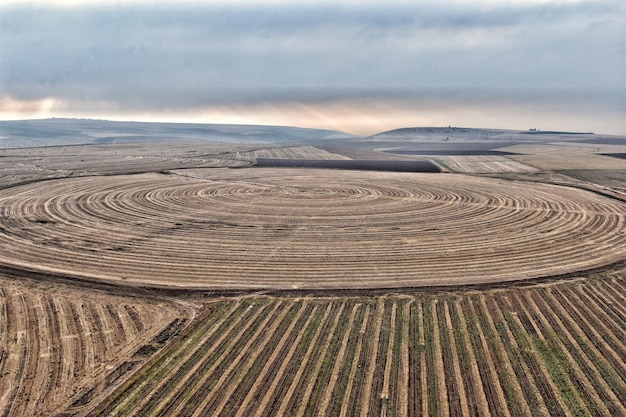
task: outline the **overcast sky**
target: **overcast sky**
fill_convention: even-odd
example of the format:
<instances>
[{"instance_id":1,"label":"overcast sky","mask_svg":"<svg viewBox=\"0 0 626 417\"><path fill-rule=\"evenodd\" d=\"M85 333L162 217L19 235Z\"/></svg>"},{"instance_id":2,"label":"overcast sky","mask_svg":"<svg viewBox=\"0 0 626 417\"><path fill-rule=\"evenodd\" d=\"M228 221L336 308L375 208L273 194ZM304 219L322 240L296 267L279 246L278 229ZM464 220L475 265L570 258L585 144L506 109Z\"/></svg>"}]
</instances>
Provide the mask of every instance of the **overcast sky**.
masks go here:
<instances>
[{"instance_id":1,"label":"overcast sky","mask_svg":"<svg viewBox=\"0 0 626 417\"><path fill-rule=\"evenodd\" d=\"M54 1L30 3L0 0L0 119L56 117L108 118L118 120L185 121L219 123L279 124L337 129L364 135L406 126L457 126L526 129L530 128L591 131L626 135L626 2L622 0L571 1L376 1L303 1L297 3L277 0L180 2L157 1Z\"/></svg>"}]
</instances>

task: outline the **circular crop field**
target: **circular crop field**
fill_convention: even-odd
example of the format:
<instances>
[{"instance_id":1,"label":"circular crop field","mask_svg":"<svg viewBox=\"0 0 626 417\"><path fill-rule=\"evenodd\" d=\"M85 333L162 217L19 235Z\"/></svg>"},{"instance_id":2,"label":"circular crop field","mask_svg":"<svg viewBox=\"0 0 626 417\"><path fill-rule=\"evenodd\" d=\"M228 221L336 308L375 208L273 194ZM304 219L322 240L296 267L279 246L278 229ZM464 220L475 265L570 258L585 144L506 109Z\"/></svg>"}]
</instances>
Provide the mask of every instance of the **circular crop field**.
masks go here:
<instances>
[{"instance_id":1,"label":"circular crop field","mask_svg":"<svg viewBox=\"0 0 626 417\"><path fill-rule=\"evenodd\" d=\"M450 174L387 173L309 169L246 168L191 170L169 175L155 174L74 178L40 182L3 190L0 200L0 264L99 279L120 280L134 284L216 289L293 288L380 288L496 282L554 275L593 268L626 259L626 204L578 189Z\"/></svg>"}]
</instances>

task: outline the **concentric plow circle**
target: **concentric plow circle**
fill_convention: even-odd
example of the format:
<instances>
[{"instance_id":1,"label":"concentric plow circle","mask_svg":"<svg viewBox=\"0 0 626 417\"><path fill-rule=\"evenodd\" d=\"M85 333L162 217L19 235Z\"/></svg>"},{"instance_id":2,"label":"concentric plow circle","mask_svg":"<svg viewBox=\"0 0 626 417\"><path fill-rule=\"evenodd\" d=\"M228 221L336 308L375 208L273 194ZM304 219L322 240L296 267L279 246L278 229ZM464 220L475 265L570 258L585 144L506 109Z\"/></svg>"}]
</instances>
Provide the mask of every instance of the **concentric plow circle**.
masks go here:
<instances>
[{"instance_id":1,"label":"concentric plow circle","mask_svg":"<svg viewBox=\"0 0 626 417\"><path fill-rule=\"evenodd\" d=\"M0 197L0 264L33 268L101 279L122 280L139 284L222 289L271 288L378 288L496 282L553 275L593 268L626 258L626 205L589 192L571 188L447 174L421 174L249 168L236 170L220 169L184 171L184 175L149 174L55 180L6 189Z\"/></svg>"}]
</instances>

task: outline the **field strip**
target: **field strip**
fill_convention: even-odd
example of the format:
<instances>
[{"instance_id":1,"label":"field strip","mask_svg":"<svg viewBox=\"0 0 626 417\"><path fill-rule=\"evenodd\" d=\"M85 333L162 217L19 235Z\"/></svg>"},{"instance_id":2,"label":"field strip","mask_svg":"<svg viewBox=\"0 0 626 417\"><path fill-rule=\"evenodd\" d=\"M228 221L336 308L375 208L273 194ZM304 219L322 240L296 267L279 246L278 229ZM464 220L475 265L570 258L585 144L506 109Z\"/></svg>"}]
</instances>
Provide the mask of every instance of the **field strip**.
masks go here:
<instances>
[{"instance_id":1,"label":"field strip","mask_svg":"<svg viewBox=\"0 0 626 417\"><path fill-rule=\"evenodd\" d=\"M446 302L448 312L452 325L450 332L450 344L453 341L457 355L457 361L463 377L462 386L466 396L465 401L469 410L475 414L479 411L478 402L478 396L475 390L476 388L472 381L472 377L470 357L465 342L464 335L462 331L462 327L457 309L456 300L452 299ZM463 399L460 399L457 406L460 412L463 408ZM460 382L458 385L461 386Z\"/></svg>"},{"instance_id":2,"label":"field strip","mask_svg":"<svg viewBox=\"0 0 626 417\"><path fill-rule=\"evenodd\" d=\"M165 411L171 415L178 415L184 411L189 412L189 409L195 410L199 410L197 402L200 401L200 397L206 399L207 397L202 395L203 393L202 387L204 386L227 355L238 352L234 348L257 320L262 320L256 331L251 335L247 346L249 346L250 341L260 334L262 329L279 309L281 303L277 301L264 319L261 314L266 308L259 308L254 314L253 319L247 321L244 325L228 342L222 353L214 362L208 370L203 370L203 373L198 373L192 376L200 378L192 381L187 385L185 392L186 401L180 401L178 397L176 403L172 402ZM223 374L221 378L216 382L211 381L213 387L220 384L218 383L224 379ZM242 356L241 352L238 356Z\"/></svg>"},{"instance_id":3,"label":"field strip","mask_svg":"<svg viewBox=\"0 0 626 417\"><path fill-rule=\"evenodd\" d=\"M60 334L67 335L62 337L60 335L61 343L61 351L66 353L61 355L61 368L59 371L60 379L65 380L73 377L75 363L80 360L80 348L76 346L78 340L78 334L75 329L71 329L68 320L71 316L65 311L64 303L58 299L54 299L52 308L58 313L57 318L60 329ZM79 363L77 367L81 367Z\"/></svg>"},{"instance_id":4,"label":"field strip","mask_svg":"<svg viewBox=\"0 0 626 417\"><path fill-rule=\"evenodd\" d=\"M105 306L101 304L92 307L93 316L96 322L101 329L102 329L100 333L103 337L103 341L105 346L114 345L116 342L116 335L110 322L110 319L107 313L108 313Z\"/></svg>"},{"instance_id":5,"label":"field strip","mask_svg":"<svg viewBox=\"0 0 626 417\"><path fill-rule=\"evenodd\" d=\"M97 355L96 350L98 345L95 338L98 333L91 328L91 321L87 319L89 316L83 303L80 303L74 307L78 318L78 326L79 334L84 342L84 352L83 354L85 367L88 369L93 369L96 365L96 357Z\"/></svg>"},{"instance_id":6,"label":"field strip","mask_svg":"<svg viewBox=\"0 0 626 417\"><path fill-rule=\"evenodd\" d=\"M507 309L504 313L503 306L504 302L501 297L497 300L490 298L490 311L493 311L498 320L502 325L504 332L501 338L508 348L507 352L512 363L521 388L523 389L526 403L531 410L539 410L540 414L544 415L548 415L548 411L546 405L533 377L533 374L525 361L521 352L522 347L518 343L516 338L511 329L510 323L513 319L511 315L518 314ZM509 297L505 295L502 297Z\"/></svg>"},{"instance_id":7,"label":"field strip","mask_svg":"<svg viewBox=\"0 0 626 417\"><path fill-rule=\"evenodd\" d=\"M605 327L603 322L597 318L593 312L586 308L584 304L575 303L580 307L571 311L575 312L581 323L581 327L591 341L602 350L603 354L609 361L619 375L626 381L626 362L622 359L626 356L616 353L615 349L623 351L624 346L622 342L611 337L611 332ZM569 297L564 298L570 309L574 309L573 301L580 301L576 293L572 292L568 292ZM602 329L602 334L597 330ZM593 324L589 321L593 319Z\"/></svg>"},{"instance_id":8,"label":"field strip","mask_svg":"<svg viewBox=\"0 0 626 417\"><path fill-rule=\"evenodd\" d=\"M431 317L433 329L432 337L434 349L434 367L433 371L435 376L436 385L437 401L441 408L438 410L442 416L447 417L451 414L448 405L448 394L446 384L446 375L444 370L443 357L440 335L439 322L436 308L439 303L439 300L433 298L431 305Z\"/></svg>"},{"instance_id":9,"label":"field strip","mask_svg":"<svg viewBox=\"0 0 626 417\"><path fill-rule=\"evenodd\" d=\"M594 305L588 302L586 298L580 291L573 291L569 288L569 299L579 305L584 314L586 319L594 322L594 330L600 331L602 335L605 335L605 340L615 352L617 357L626 358L626 350L625 339L616 334L616 332L613 328L609 327L610 323L603 311L599 309L590 308ZM623 334L624 329L621 329L617 332ZM626 365L622 368L626 371Z\"/></svg>"},{"instance_id":10,"label":"field strip","mask_svg":"<svg viewBox=\"0 0 626 417\"><path fill-rule=\"evenodd\" d=\"M228 299L223 297L211 308L205 307L197 321L187 327L184 334L138 372L108 400L91 415L201 416L206 415L258 416L283 415L391 416L444 415L519 416L542 415L568 416L585 415L612 416L626 413L626 382L623 378L624 359L619 363L621 340L619 316L612 314L610 300L620 300L611 290L622 286L623 274L605 281L594 277L504 289L366 296L322 297L275 297L263 294ZM131 320L131 315L117 309L120 321ZM126 398L123 408L116 397ZM129 393L137 400L128 401Z\"/></svg>"},{"instance_id":11,"label":"field strip","mask_svg":"<svg viewBox=\"0 0 626 417\"><path fill-rule=\"evenodd\" d=\"M605 281L605 287L608 291L610 288L613 297L620 298L622 302L617 303L617 307L623 307L626 302L626 289L624 286L620 286L616 280L609 281Z\"/></svg>"},{"instance_id":12,"label":"field strip","mask_svg":"<svg viewBox=\"0 0 626 417\"><path fill-rule=\"evenodd\" d=\"M294 316L289 315L278 328L271 333L274 333L267 342L265 347L252 365L253 365L240 381L245 381L245 383L237 383L236 389L242 393L241 395L246 394L241 403L234 402L233 407L229 412L231 415L236 409L238 413L244 411L253 399L257 399L261 394L257 388L264 387L272 378L273 372L277 367L280 362L280 358L285 350L288 343L290 343L298 333L293 331L300 322L309 309L309 304L306 300L300 303L300 306ZM258 374L253 373L253 367L260 367L260 364L265 364ZM290 311L296 310L296 305L290 306ZM281 328L285 323L290 323L286 329ZM280 335L282 335L276 343L273 341Z\"/></svg>"},{"instance_id":13,"label":"field strip","mask_svg":"<svg viewBox=\"0 0 626 417\"><path fill-rule=\"evenodd\" d=\"M539 350L545 357L551 360L544 359L548 364L551 377L556 386L561 392L561 396L573 415L591 415L589 407L584 400L582 393L575 390L572 385L577 381L574 377L580 378L575 369L571 372L569 372L573 359L565 353L560 338L556 338L548 329L552 328L545 317L546 312L538 307L535 301L536 292L526 294L526 304L540 326L546 331L543 333L548 335L545 345L541 346ZM552 366L557 360L555 358L561 359L560 354L565 355L565 360L561 360L560 367Z\"/></svg>"},{"instance_id":14,"label":"field strip","mask_svg":"<svg viewBox=\"0 0 626 417\"><path fill-rule=\"evenodd\" d=\"M481 414L487 416L491 416L491 413L489 409L486 395L483 386L477 361L475 356L474 349L471 348L472 344L469 335L466 318L461 305L461 300L455 300L455 308L459 316L461 327L460 331L463 334L464 344L468 353L468 360L470 363L470 368L471 384L474 388L477 396L476 401L476 405L480 410Z\"/></svg>"},{"instance_id":15,"label":"field strip","mask_svg":"<svg viewBox=\"0 0 626 417\"><path fill-rule=\"evenodd\" d=\"M264 395L259 407L256 415L260 415L268 409L269 403L273 398L275 392L279 384L283 377L285 370L291 361L295 352L312 321L318 310L318 306L314 306L305 323L292 344L273 381L269 388ZM243 417L246 410L245 400L236 416Z\"/></svg>"},{"instance_id":16,"label":"field strip","mask_svg":"<svg viewBox=\"0 0 626 417\"><path fill-rule=\"evenodd\" d=\"M585 355L579 355L580 347L576 342L574 338L551 306L547 301L548 299L545 295L534 300L536 307L542 310L549 326L560 329L565 338L558 338L561 342L562 351L567 359L575 374L576 379L582 383L583 387L582 391L586 394L593 403L590 409L605 416L609 416L616 415L607 407L608 402L600 397L600 394L612 396L608 400L613 402L617 399L610 388L603 379L597 379L598 372ZM623 405L619 404L619 409L620 413L626 415L626 409ZM593 377L593 382L588 379ZM581 369L582 365L586 369Z\"/></svg>"},{"instance_id":17,"label":"field strip","mask_svg":"<svg viewBox=\"0 0 626 417\"><path fill-rule=\"evenodd\" d=\"M295 317L291 321L290 325L284 332L282 336L273 350L272 354L266 362L260 373L261 376L266 375L274 365L286 342L293 333L293 331L300 318L308 306L306 301L300 304L301 305ZM263 385L255 383L249 391L247 395L239 406L236 416L242 416L250 403L259 392L262 386ZM315 307L307 321L309 324L315 312ZM291 348L291 353L297 347L297 343L294 343ZM278 375L273 382L278 383L280 375ZM281 365L285 365L289 362L287 360ZM302 332L297 335L301 335L304 333ZM270 394L270 392L266 392L266 394Z\"/></svg>"},{"instance_id":18,"label":"field strip","mask_svg":"<svg viewBox=\"0 0 626 417\"><path fill-rule=\"evenodd\" d=\"M7 367L3 362L3 369L6 373L15 375L13 378L3 378L0 381L0 387L3 387L2 402L1 404L5 406L4 414L8 415L12 415L11 410L17 407L17 402L14 401L25 377L26 363L28 360L28 355L33 353L31 347L36 351L38 346L30 343L30 332L27 331L27 318L26 305L22 294L7 294L7 319L14 316L14 320L7 320L7 326L10 330L9 323L15 328L15 331L9 334L15 338L15 343L17 350L23 352L23 354L12 357L7 354L6 359ZM6 350L9 338L5 337L2 341ZM37 338L33 342L38 343Z\"/></svg>"},{"instance_id":19,"label":"field strip","mask_svg":"<svg viewBox=\"0 0 626 417\"><path fill-rule=\"evenodd\" d=\"M365 386L363 398L364 398L364 404L361 413L361 417L366 417L368 414L372 396L372 389L375 369L378 356L378 349L385 307L384 302L384 298L380 298L378 301L376 311L376 323L374 329L373 328L374 338L372 344L372 350L370 356L370 362L368 365L366 378L364 386Z\"/></svg>"},{"instance_id":20,"label":"field strip","mask_svg":"<svg viewBox=\"0 0 626 417\"><path fill-rule=\"evenodd\" d=\"M595 356L594 364L601 365L604 371L602 375L606 378L609 377L615 383L611 384L614 390L617 389L621 394L620 396L626 404L626 379L619 363L616 364L614 360L614 353L610 348L607 350L606 342L598 340L598 334L589 330L589 323L585 321L579 309L572 305L567 296L558 291L554 291L550 293L562 306L564 312L568 320L577 331L577 338L579 342L585 345L587 353Z\"/></svg>"},{"instance_id":21,"label":"field strip","mask_svg":"<svg viewBox=\"0 0 626 417\"><path fill-rule=\"evenodd\" d=\"M537 352L536 348L528 333L516 335L519 341L532 348L532 351L528 353L527 361L529 362L529 366L538 382L537 383L542 393L546 406L551 414L560 414L571 417L572 415L559 394L559 390L551 378L550 374L540 356ZM512 315L514 322L520 330L525 328L520 319L520 315L530 322L533 330L541 342L545 343L546 339L539 329L533 318L525 308L526 302L515 295L516 306L522 310L517 314ZM511 300L507 298L507 303Z\"/></svg>"},{"instance_id":22,"label":"field strip","mask_svg":"<svg viewBox=\"0 0 626 417\"><path fill-rule=\"evenodd\" d=\"M493 345L492 354L494 358L494 362L500 364L497 368L503 388L505 391L507 402L509 407L515 415L519 414L530 415L531 411L529 406L526 400L516 375L505 345L501 335L498 331L494 319L498 316L494 316L491 309L488 307L485 294L478 295L478 308L482 315L487 321L485 328L489 330L485 332L488 336Z\"/></svg>"},{"instance_id":23,"label":"field strip","mask_svg":"<svg viewBox=\"0 0 626 417\"><path fill-rule=\"evenodd\" d=\"M323 416L328 415L329 410L328 410L330 401L342 368L346 353L349 337L353 330L357 312L361 306L360 304L355 304L352 309L348 323L347 329L343 335L340 348L336 356L336 359L331 373L329 382L324 389L324 393L320 401L318 408L318 415Z\"/></svg>"},{"instance_id":24,"label":"field strip","mask_svg":"<svg viewBox=\"0 0 626 417\"><path fill-rule=\"evenodd\" d=\"M482 324L478 319L473 323L477 331L477 337L478 337L476 349L478 353L478 357L482 358L483 365L479 368L485 373L480 375L484 381L494 381L490 384L486 384L490 389L491 398L488 399L490 407L494 410L499 410L501 414L507 417L511 416L506 399L506 396L502 387L502 382L497 370L496 361L493 357L485 336L485 330ZM475 299L471 299L468 303L473 316L478 317L475 303Z\"/></svg>"},{"instance_id":25,"label":"field strip","mask_svg":"<svg viewBox=\"0 0 626 417\"><path fill-rule=\"evenodd\" d=\"M330 330L327 338L319 354L317 362L313 370L309 373L308 378L309 383L306 385L307 387L299 407L296 413L296 416L300 417L304 415L307 406L315 385L314 383L318 376L323 364L324 359L330 346L344 309L346 304L342 303L337 314Z\"/></svg>"},{"instance_id":26,"label":"field strip","mask_svg":"<svg viewBox=\"0 0 626 417\"><path fill-rule=\"evenodd\" d=\"M202 351L203 354L210 355L230 333L231 329L238 324L242 317L238 316L238 320L234 320L229 327L223 330L221 337L214 342L211 349L203 350L207 342L221 327L227 320L231 319L234 313L241 307L241 303L234 303L231 309L224 314L221 319L214 323L210 330L206 332L198 342L197 345L189 349L185 356L176 360L185 361ZM162 397L160 401L161 407L156 408L152 414L159 414L162 410L172 399L174 395L182 390L186 385L190 376L196 373L203 364L203 361L197 361L194 366L185 372L179 372L185 368L179 370L173 377L165 378L160 378L159 382L151 387L151 392L154 393L165 389L169 391L169 395ZM151 398L149 392L141 391L144 398L135 408L143 410L146 414L150 412L148 402ZM137 388L144 388L141 385Z\"/></svg>"},{"instance_id":27,"label":"field strip","mask_svg":"<svg viewBox=\"0 0 626 417\"><path fill-rule=\"evenodd\" d=\"M409 328L410 324L410 306L413 301L411 300L404 303L401 314L402 314L402 336L400 350L401 353L400 360L399 379L397 397L397 413L398 417L408 417L409 413L409 374L410 376L409 344L410 332Z\"/></svg>"},{"instance_id":28,"label":"field strip","mask_svg":"<svg viewBox=\"0 0 626 417\"><path fill-rule=\"evenodd\" d=\"M287 315L291 308L294 308L293 304L282 308L284 309L276 318L271 321L271 325L267 326L265 322L260 326L258 331L250 339L249 346L242 350L240 355L235 358L227 369L222 375L216 384L214 389L199 406L192 417L197 417L208 414L213 415L220 415L229 399L247 373L261 353L265 350L268 343L277 332L276 331ZM221 401L215 407L207 408L212 396L219 392L221 396ZM238 374L228 385L224 383L231 374ZM261 340L257 340L264 332L265 334ZM248 351L254 346L256 346L252 352ZM224 388L220 390L222 384Z\"/></svg>"},{"instance_id":29,"label":"field strip","mask_svg":"<svg viewBox=\"0 0 626 417\"><path fill-rule=\"evenodd\" d=\"M135 335L136 330L134 326L133 322L130 316L124 306L111 306L112 310L113 310L116 317L117 317L117 321L121 327L123 333L127 339L132 339Z\"/></svg>"},{"instance_id":30,"label":"field strip","mask_svg":"<svg viewBox=\"0 0 626 417\"><path fill-rule=\"evenodd\" d=\"M297 372L287 392L280 405L277 415L285 415L286 410L295 392L306 369L308 369L308 364L311 358L323 328L329 319L332 310L333 304L329 303L326 310L307 350L302 361L302 363Z\"/></svg>"},{"instance_id":31,"label":"field strip","mask_svg":"<svg viewBox=\"0 0 626 417\"><path fill-rule=\"evenodd\" d=\"M423 394L419 396L421 399L422 408L421 409L422 415L428 415L429 409L428 410L429 399L428 392L427 371L426 348L424 324L423 302L419 302L418 316L419 328L419 346L421 347L420 360L421 377L420 380L420 387ZM435 393L430 393L431 395L435 395Z\"/></svg>"},{"instance_id":32,"label":"field strip","mask_svg":"<svg viewBox=\"0 0 626 417\"><path fill-rule=\"evenodd\" d=\"M39 357L35 372L38 378L32 378L32 385L28 388L32 395L24 414L28 415L32 415L36 413L39 408L39 404L44 401L42 397L49 392L58 371L58 366L52 366L56 359L56 353L53 349L52 345L52 341L59 340L58 335L54 333L51 323L51 317L46 308L48 299L40 295L34 308L34 312L37 316L37 320L39 328L38 334L40 339Z\"/></svg>"},{"instance_id":33,"label":"field strip","mask_svg":"<svg viewBox=\"0 0 626 417\"><path fill-rule=\"evenodd\" d=\"M7 359L5 358L6 354L6 342L9 336L9 318L8 306L7 308L8 302L7 295L4 289L0 287L0 374L4 374L4 368L6 367ZM3 395L0 395L0 404L2 399Z\"/></svg>"},{"instance_id":34,"label":"field strip","mask_svg":"<svg viewBox=\"0 0 626 417\"><path fill-rule=\"evenodd\" d=\"M546 299L550 301L550 305L554 306L553 311L557 319L562 325L563 332L566 334L572 345L578 347L575 351L582 361L587 370L587 375L594 378L595 386L603 388L602 392L608 401L612 402L614 407L619 410L624 409L625 404L623 402L626 398L626 384L616 375L609 376L607 373L602 371L611 367L606 363L602 364L600 352L587 340L585 334L567 310L555 296L551 291L546 291ZM618 396L622 397L622 401L619 400ZM626 415L626 409L622 414ZM608 381L612 382L610 387Z\"/></svg>"},{"instance_id":35,"label":"field strip","mask_svg":"<svg viewBox=\"0 0 626 417\"><path fill-rule=\"evenodd\" d=\"M597 308L602 310L609 318L612 324L612 328L622 340L626 339L626 315L621 307L610 294L599 290L597 286L590 285L585 287L587 291L585 294Z\"/></svg>"},{"instance_id":36,"label":"field strip","mask_svg":"<svg viewBox=\"0 0 626 417\"><path fill-rule=\"evenodd\" d=\"M0 360L2 376L0 380L0 415L11 417L46 415L60 415L60 408L67 408L71 415L79 414L95 399L135 364L139 361L132 358L133 353L159 331L162 319L173 316L174 311L169 304L154 305L154 300L122 296L96 291L92 292L61 285L57 286L26 279L14 279L2 276L0 280L1 305L7 317L1 318L6 325L6 333L0 336ZM118 317L119 322L114 324L114 319L105 322L98 312L105 314L115 307L121 309L131 305L136 308L137 320L142 323L143 331L139 331L130 336L111 327L125 326L123 317ZM103 333L117 333L113 338L106 339ZM151 313L146 315L141 311L144 307Z\"/></svg>"},{"instance_id":37,"label":"field strip","mask_svg":"<svg viewBox=\"0 0 626 417\"><path fill-rule=\"evenodd\" d=\"M447 328L446 330L450 335L450 347L452 355L452 364L454 371L454 377L458 391L461 408L461 415L470 415L469 406L468 407L467 397L464 386L464 377L461 372L459 361L459 357L456 346L456 342L453 334L454 330L451 317L450 315L449 302L446 301L444 306L445 310L445 323Z\"/></svg>"},{"instance_id":38,"label":"field strip","mask_svg":"<svg viewBox=\"0 0 626 417\"><path fill-rule=\"evenodd\" d=\"M396 327L397 303L393 302L391 310L391 314L390 331L389 342L387 350L387 354L385 362L385 367L382 392L381 391L380 397L383 401L383 412L386 416L387 411L385 406L388 401L390 397L390 392L389 388L390 384L392 366L398 364L392 364L393 360L393 354L395 337Z\"/></svg>"},{"instance_id":39,"label":"field strip","mask_svg":"<svg viewBox=\"0 0 626 417\"><path fill-rule=\"evenodd\" d=\"M34 309L35 300L31 298L26 298L25 294L19 294L20 306L26 319L24 331L26 335L24 349L25 353L20 361L18 372L18 382L16 387L19 391L14 394L16 396L31 392L33 381L32 375L39 365L39 354L41 350L40 324L36 313ZM20 413L24 413L24 409L17 409L11 408L9 413L16 415ZM21 405L27 407L28 403ZM28 331L31 327L33 331ZM17 402L12 405L17 406Z\"/></svg>"},{"instance_id":40,"label":"field strip","mask_svg":"<svg viewBox=\"0 0 626 417\"><path fill-rule=\"evenodd\" d=\"M361 353L363 347L367 324L368 324L371 311L371 307L368 305L365 310L365 314L359 331L359 335L357 345L355 349L355 358L351 365L350 372L348 379L348 384L342 401L342 405L339 416L342 417L346 417L347 414L351 405L349 400L354 386L354 382Z\"/></svg>"}]
</instances>

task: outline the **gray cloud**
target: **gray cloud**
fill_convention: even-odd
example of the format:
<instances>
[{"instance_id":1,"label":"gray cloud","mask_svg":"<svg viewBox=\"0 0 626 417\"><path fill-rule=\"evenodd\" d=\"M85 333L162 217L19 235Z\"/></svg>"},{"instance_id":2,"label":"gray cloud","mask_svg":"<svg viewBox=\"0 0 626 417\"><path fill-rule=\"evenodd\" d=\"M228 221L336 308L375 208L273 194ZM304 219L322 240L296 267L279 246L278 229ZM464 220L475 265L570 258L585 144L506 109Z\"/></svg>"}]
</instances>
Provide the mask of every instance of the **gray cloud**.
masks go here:
<instances>
[{"instance_id":1,"label":"gray cloud","mask_svg":"<svg viewBox=\"0 0 626 417\"><path fill-rule=\"evenodd\" d=\"M608 89L618 96L608 101L624 110L626 54L623 41L626 37L626 8L620 0L530 5L484 5L471 7L447 4L422 6L381 6L347 7L323 5L291 6L159 6L139 5L124 7L90 6L67 8L13 5L0 8L0 93L19 101L54 97L88 107L108 106L131 110L183 109L203 106L290 101L309 102L364 97L420 96L426 93L453 91L457 96L483 90L509 95L541 92L576 93L597 101Z\"/></svg>"}]
</instances>

